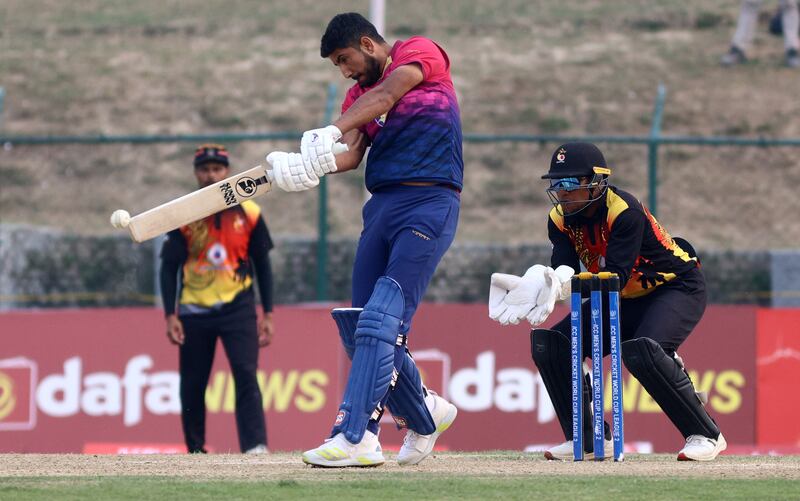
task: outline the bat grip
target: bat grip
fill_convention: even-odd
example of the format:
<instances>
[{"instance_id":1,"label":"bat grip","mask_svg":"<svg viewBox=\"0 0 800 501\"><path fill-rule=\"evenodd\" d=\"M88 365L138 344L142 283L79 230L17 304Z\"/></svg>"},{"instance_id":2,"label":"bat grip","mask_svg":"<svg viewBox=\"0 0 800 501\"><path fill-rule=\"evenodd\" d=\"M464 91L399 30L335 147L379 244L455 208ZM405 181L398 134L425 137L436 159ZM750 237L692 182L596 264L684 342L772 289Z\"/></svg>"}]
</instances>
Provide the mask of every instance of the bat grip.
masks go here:
<instances>
[{"instance_id":1,"label":"bat grip","mask_svg":"<svg viewBox=\"0 0 800 501\"><path fill-rule=\"evenodd\" d=\"M336 155L349 151L348 145L344 143L337 142L332 145L332 152ZM270 182L274 182L274 177L273 173L271 169L267 169L266 172L268 178Z\"/></svg>"}]
</instances>

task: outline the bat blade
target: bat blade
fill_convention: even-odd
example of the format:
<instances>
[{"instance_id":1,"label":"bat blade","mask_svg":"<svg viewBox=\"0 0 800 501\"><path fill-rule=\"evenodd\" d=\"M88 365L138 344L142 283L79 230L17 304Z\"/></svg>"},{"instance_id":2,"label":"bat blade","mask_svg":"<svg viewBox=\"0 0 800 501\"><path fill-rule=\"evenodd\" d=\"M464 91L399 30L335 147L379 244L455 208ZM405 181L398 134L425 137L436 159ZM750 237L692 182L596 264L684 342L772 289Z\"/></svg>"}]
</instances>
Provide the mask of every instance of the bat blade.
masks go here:
<instances>
[{"instance_id":1,"label":"bat blade","mask_svg":"<svg viewBox=\"0 0 800 501\"><path fill-rule=\"evenodd\" d=\"M273 173L260 165L250 169L151 209L131 218L128 227L131 238L137 242L142 242L241 203L246 200L264 194L272 189ZM336 142L332 147L333 154L339 154L349 151L348 145Z\"/></svg>"},{"instance_id":2,"label":"bat blade","mask_svg":"<svg viewBox=\"0 0 800 501\"><path fill-rule=\"evenodd\" d=\"M258 166L250 169L146 211L131 218L128 228L131 238L137 242L143 242L162 234L191 223L265 193L271 190L271 182L264 167Z\"/></svg>"}]
</instances>

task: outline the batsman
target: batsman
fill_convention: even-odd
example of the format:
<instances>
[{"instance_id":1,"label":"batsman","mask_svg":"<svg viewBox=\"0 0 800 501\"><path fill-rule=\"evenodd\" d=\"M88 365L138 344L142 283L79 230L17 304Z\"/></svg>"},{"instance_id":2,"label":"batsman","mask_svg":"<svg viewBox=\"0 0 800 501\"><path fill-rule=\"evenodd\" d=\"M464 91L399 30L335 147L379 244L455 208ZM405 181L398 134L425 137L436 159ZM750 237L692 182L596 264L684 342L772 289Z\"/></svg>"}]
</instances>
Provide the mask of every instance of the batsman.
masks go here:
<instances>
[{"instance_id":1,"label":"batsman","mask_svg":"<svg viewBox=\"0 0 800 501\"><path fill-rule=\"evenodd\" d=\"M593 143L575 142L559 146L552 155L549 171L542 177L550 182L547 193L553 205L548 217L548 235L552 245L551 266L533 265L522 277L495 272L490 279L489 317L506 326L526 319L534 328L531 333L532 358L540 373L567 441L546 451L546 459L573 459L572 428L570 338L570 319L569 315L549 329L536 328L547 320L556 302L570 297L571 277L583 267L592 274L604 271L616 273L620 277L622 359L628 370L654 399L685 439L685 446L678 452L677 460L711 461L726 448L726 442L717 425L704 408L704 395L697 394L677 352L702 317L706 306L705 282L696 253L685 240L671 237L644 205L633 196L609 183L611 173L601 152ZM583 395L583 436L593 434L588 380ZM591 348L589 322L584 322L583 358L589 356ZM614 450L609 424L605 423L605 458ZM608 322L604 320L604 356L609 353ZM594 458L592 440L584 440L586 458ZM583 317L589 318L589 301L583 303Z\"/></svg>"},{"instance_id":2,"label":"batsman","mask_svg":"<svg viewBox=\"0 0 800 501\"><path fill-rule=\"evenodd\" d=\"M277 185L287 191L301 191L318 185L320 176L356 169L370 145L365 174L366 186L372 196L362 209L363 229L358 243L352 277L352 308L334 309L333 316L346 352L352 361L344 397L334 421L330 438L301 456L305 463L325 467L374 466L385 462L378 437L380 418L386 406L399 426L408 430L396 460L401 464L417 464L431 453L438 436L450 426L458 413L455 406L423 386L418 370L406 347L412 318L440 259L454 240L459 214L463 172L460 114L450 72L450 62L444 50L431 40L416 36L390 45L362 15L347 12L332 18L321 40L321 55L338 67L344 77L356 81L346 94L341 115L332 125L303 133L300 153L272 152L268 157ZM341 139L350 151L334 156L333 145Z\"/></svg>"}]
</instances>

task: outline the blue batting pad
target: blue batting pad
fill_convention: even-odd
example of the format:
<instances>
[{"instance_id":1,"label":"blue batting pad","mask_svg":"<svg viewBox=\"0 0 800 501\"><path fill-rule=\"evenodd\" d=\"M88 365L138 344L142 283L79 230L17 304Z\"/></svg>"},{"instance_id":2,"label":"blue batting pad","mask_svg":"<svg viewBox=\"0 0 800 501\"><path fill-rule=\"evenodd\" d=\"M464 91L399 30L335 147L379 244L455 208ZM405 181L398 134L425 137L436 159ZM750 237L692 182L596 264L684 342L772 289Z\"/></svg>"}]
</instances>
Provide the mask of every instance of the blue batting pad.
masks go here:
<instances>
[{"instance_id":1,"label":"blue batting pad","mask_svg":"<svg viewBox=\"0 0 800 501\"><path fill-rule=\"evenodd\" d=\"M435 425L424 400L425 393L422 384L418 368L404 347L396 346L396 350L401 351L397 365L398 377L395 385L389 392L387 406L390 410L394 419L400 427L406 427L424 435L435 432ZM355 346L355 332L359 316L363 308L335 308L330 312L338 327L341 339L348 357L352 359Z\"/></svg>"},{"instance_id":2,"label":"blue batting pad","mask_svg":"<svg viewBox=\"0 0 800 501\"><path fill-rule=\"evenodd\" d=\"M342 343L348 358L352 360L355 348L355 333L359 316L364 308L335 308L331 310L332 317L337 325Z\"/></svg>"},{"instance_id":3,"label":"blue batting pad","mask_svg":"<svg viewBox=\"0 0 800 501\"><path fill-rule=\"evenodd\" d=\"M398 364L398 379L396 384L390 392L387 405L393 417L399 426L408 428L422 435L428 435L434 432L436 427L424 400L425 392L418 369L411 356L404 350L403 357Z\"/></svg>"},{"instance_id":4,"label":"blue batting pad","mask_svg":"<svg viewBox=\"0 0 800 501\"><path fill-rule=\"evenodd\" d=\"M359 443L362 439L372 413L385 398L393 377L398 336L400 329L405 305L401 288L397 282L387 277L381 277L377 281L370 298L359 316L354 336L355 344L350 373L342 404L340 405L333 431L334 435L340 432L344 433L346 439L352 443Z\"/></svg>"}]
</instances>

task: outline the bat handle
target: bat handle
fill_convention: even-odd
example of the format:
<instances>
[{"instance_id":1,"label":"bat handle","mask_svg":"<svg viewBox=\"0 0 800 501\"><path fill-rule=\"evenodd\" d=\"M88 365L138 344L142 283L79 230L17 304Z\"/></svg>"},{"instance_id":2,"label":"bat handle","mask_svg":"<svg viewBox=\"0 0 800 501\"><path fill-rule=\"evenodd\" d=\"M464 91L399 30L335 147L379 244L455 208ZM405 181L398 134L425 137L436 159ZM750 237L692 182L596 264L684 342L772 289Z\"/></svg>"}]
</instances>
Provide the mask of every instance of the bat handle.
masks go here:
<instances>
[{"instance_id":1,"label":"bat handle","mask_svg":"<svg viewBox=\"0 0 800 501\"><path fill-rule=\"evenodd\" d=\"M332 148L332 152L336 155L349 151L348 145L344 143L336 142ZM270 182L274 182L274 177L273 173L271 169L267 169L266 174Z\"/></svg>"}]
</instances>

